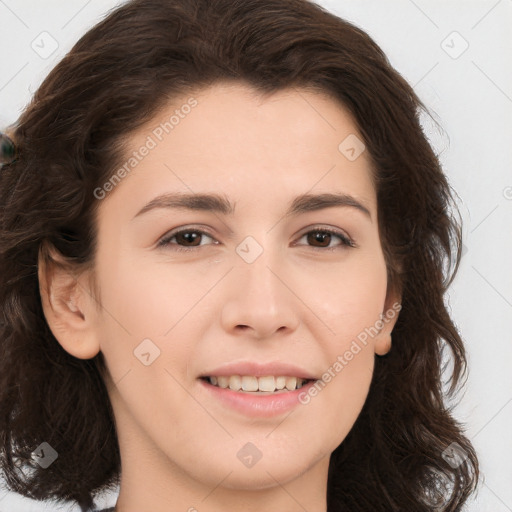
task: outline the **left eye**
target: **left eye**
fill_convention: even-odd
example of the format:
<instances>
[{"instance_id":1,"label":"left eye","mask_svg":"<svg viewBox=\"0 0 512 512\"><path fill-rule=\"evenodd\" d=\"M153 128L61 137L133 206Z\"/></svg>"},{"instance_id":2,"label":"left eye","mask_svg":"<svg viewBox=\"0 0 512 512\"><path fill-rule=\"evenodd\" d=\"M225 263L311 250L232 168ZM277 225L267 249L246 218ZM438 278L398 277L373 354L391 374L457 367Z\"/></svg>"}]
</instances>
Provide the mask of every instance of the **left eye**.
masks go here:
<instances>
[{"instance_id":1,"label":"left eye","mask_svg":"<svg viewBox=\"0 0 512 512\"><path fill-rule=\"evenodd\" d=\"M172 233L162 239L158 243L158 247L165 247L176 246L171 250L184 251L188 251L203 245L211 245L206 243L201 243L203 237L213 240L215 245L219 243L204 231L192 229L188 229ZM321 249L334 250L338 247L355 247L354 242L347 236L343 233L338 231L323 228L312 230L302 235L299 240L306 238L308 243L323 244L319 246L313 245L313 249ZM333 237L338 239L341 242L331 247Z\"/></svg>"},{"instance_id":2,"label":"left eye","mask_svg":"<svg viewBox=\"0 0 512 512\"><path fill-rule=\"evenodd\" d=\"M343 233L336 230L321 228L323 229L315 229L308 232L303 235L299 240L306 237L308 242L318 243L323 244L327 243L327 245L314 246L315 249L324 249L333 250L340 246L351 247L355 247L354 242L347 236ZM342 242L334 246L329 247L329 246L333 239L333 236Z\"/></svg>"},{"instance_id":3,"label":"left eye","mask_svg":"<svg viewBox=\"0 0 512 512\"><path fill-rule=\"evenodd\" d=\"M181 251L185 251L189 250L189 247L192 248L207 244L198 243L202 237L207 237L214 241L213 237L212 237L203 231L197 230L191 230L190 229L176 232L165 237L158 243L158 246L178 246L175 250ZM174 239L176 239L176 243L170 242ZM183 242L184 247L179 246Z\"/></svg>"}]
</instances>

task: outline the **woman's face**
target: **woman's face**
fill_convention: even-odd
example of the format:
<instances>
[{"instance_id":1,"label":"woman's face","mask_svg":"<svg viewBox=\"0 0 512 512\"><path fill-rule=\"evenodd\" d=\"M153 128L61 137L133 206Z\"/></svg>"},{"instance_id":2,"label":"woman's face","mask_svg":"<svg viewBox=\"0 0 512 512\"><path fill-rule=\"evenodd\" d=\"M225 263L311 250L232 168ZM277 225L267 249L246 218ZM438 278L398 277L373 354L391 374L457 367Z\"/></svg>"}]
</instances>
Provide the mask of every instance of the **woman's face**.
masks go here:
<instances>
[{"instance_id":1,"label":"woman's face","mask_svg":"<svg viewBox=\"0 0 512 512\"><path fill-rule=\"evenodd\" d=\"M375 353L385 353L393 321L379 322L397 298L387 294L386 268L378 232L376 194L371 177L369 160L352 119L336 102L322 95L291 88L264 99L244 84L220 84L174 103L128 140L127 175L101 201L98 219L98 244L95 269L100 305L93 326L98 349L103 352L112 381L107 383L115 414L125 476L176 474L211 488L260 489L294 481L299 475L327 475L329 456L351 429L365 401L372 376ZM296 387L295 377L316 380L295 391L267 391L281 386Z\"/></svg>"}]
</instances>

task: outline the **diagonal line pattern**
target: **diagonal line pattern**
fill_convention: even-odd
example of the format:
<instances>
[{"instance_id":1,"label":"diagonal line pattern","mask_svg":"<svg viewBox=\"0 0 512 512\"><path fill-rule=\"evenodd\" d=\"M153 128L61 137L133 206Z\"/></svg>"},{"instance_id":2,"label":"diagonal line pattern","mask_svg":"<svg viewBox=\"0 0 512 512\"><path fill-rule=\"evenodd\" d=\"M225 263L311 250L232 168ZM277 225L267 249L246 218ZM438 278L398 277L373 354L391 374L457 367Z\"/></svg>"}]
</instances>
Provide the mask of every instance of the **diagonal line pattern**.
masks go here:
<instances>
[{"instance_id":1,"label":"diagonal line pattern","mask_svg":"<svg viewBox=\"0 0 512 512\"><path fill-rule=\"evenodd\" d=\"M282 421L277 424L265 437L269 437L286 419L295 411L295 409L291 409L293 410L285 416Z\"/></svg>"},{"instance_id":2,"label":"diagonal line pattern","mask_svg":"<svg viewBox=\"0 0 512 512\"><path fill-rule=\"evenodd\" d=\"M189 185L185 183L181 177L177 175L175 171L168 165L164 163L163 165L188 189L191 193L195 193L194 192Z\"/></svg>"},{"instance_id":3,"label":"diagonal line pattern","mask_svg":"<svg viewBox=\"0 0 512 512\"><path fill-rule=\"evenodd\" d=\"M494 420L501 412L512 400L512 397L483 425L473 437L473 440L477 436Z\"/></svg>"},{"instance_id":4,"label":"diagonal line pattern","mask_svg":"<svg viewBox=\"0 0 512 512\"><path fill-rule=\"evenodd\" d=\"M220 426L231 438L235 438L234 437L216 418L207 410L205 406L198 401L177 379L165 368L164 367L165 370L175 381L196 403L201 406L201 408Z\"/></svg>"},{"instance_id":5,"label":"diagonal line pattern","mask_svg":"<svg viewBox=\"0 0 512 512\"><path fill-rule=\"evenodd\" d=\"M78 282L80 281L75 281L78 286L88 294L99 306L102 309L123 329L127 334L131 336L131 334L104 306L84 287Z\"/></svg>"},{"instance_id":6,"label":"diagonal line pattern","mask_svg":"<svg viewBox=\"0 0 512 512\"><path fill-rule=\"evenodd\" d=\"M230 476L233 471L230 471L226 476L201 500L204 501L221 485L229 476Z\"/></svg>"},{"instance_id":7,"label":"diagonal line pattern","mask_svg":"<svg viewBox=\"0 0 512 512\"><path fill-rule=\"evenodd\" d=\"M499 500L508 510L512 512L512 508L509 507L489 486L486 482L483 482L483 485Z\"/></svg>"},{"instance_id":8,"label":"diagonal line pattern","mask_svg":"<svg viewBox=\"0 0 512 512\"><path fill-rule=\"evenodd\" d=\"M508 305L512 307L512 303L509 302L506 297L501 294L490 282L490 281L483 276L472 264L472 267L491 288L505 301Z\"/></svg>"},{"instance_id":9,"label":"diagonal line pattern","mask_svg":"<svg viewBox=\"0 0 512 512\"><path fill-rule=\"evenodd\" d=\"M419 84L422 81L438 66L439 62L440 61L438 61L416 82L413 86L413 88L416 88Z\"/></svg>"},{"instance_id":10,"label":"diagonal line pattern","mask_svg":"<svg viewBox=\"0 0 512 512\"><path fill-rule=\"evenodd\" d=\"M204 295L182 316L163 336L167 336L172 329L174 329L178 323L196 307L198 303L204 299L219 282L225 278L227 274L228 274L232 271L234 267L230 267L232 268L226 272Z\"/></svg>"},{"instance_id":11,"label":"diagonal line pattern","mask_svg":"<svg viewBox=\"0 0 512 512\"><path fill-rule=\"evenodd\" d=\"M30 63L27 61L9 80L1 87L0 88L0 92L12 82L17 75Z\"/></svg>"},{"instance_id":12,"label":"diagonal line pattern","mask_svg":"<svg viewBox=\"0 0 512 512\"><path fill-rule=\"evenodd\" d=\"M496 87L512 104L512 99L498 86L496 82L485 73L474 61L471 61L476 68Z\"/></svg>"},{"instance_id":13,"label":"diagonal line pattern","mask_svg":"<svg viewBox=\"0 0 512 512\"><path fill-rule=\"evenodd\" d=\"M6 4L4 0L0 0L0 3L6 7L28 30L29 28L29 27L14 11Z\"/></svg>"},{"instance_id":14,"label":"diagonal line pattern","mask_svg":"<svg viewBox=\"0 0 512 512\"><path fill-rule=\"evenodd\" d=\"M491 12L500 4L502 0L498 0L498 2L481 18L471 27L472 30L486 18L490 13Z\"/></svg>"},{"instance_id":15,"label":"diagonal line pattern","mask_svg":"<svg viewBox=\"0 0 512 512\"><path fill-rule=\"evenodd\" d=\"M116 387L120 382L131 370L131 368L126 371L124 375L115 382Z\"/></svg>"},{"instance_id":16,"label":"diagonal line pattern","mask_svg":"<svg viewBox=\"0 0 512 512\"><path fill-rule=\"evenodd\" d=\"M494 209L485 216L480 223L476 224L478 225L469 232L472 233L488 218L488 217L497 209L499 205L496 205Z\"/></svg>"},{"instance_id":17,"label":"diagonal line pattern","mask_svg":"<svg viewBox=\"0 0 512 512\"><path fill-rule=\"evenodd\" d=\"M311 103L294 87L293 86L294 91L301 96L302 99L319 115L335 132L336 130L336 129Z\"/></svg>"},{"instance_id":18,"label":"diagonal line pattern","mask_svg":"<svg viewBox=\"0 0 512 512\"><path fill-rule=\"evenodd\" d=\"M79 15L79 13L93 0L89 0L70 18L61 28L61 30L65 28L74 18Z\"/></svg>"},{"instance_id":19,"label":"diagonal line pattern","mask_svg":"<svg viewBox=\"0 0 512 512\"><path fill-rule=\"evenodd\" d=\"M308 512L306 508L286 489L270 472L266 471L274 480L290 497L291 498L306 512Z\"/></svg>"},{"instance_id":20,"label":"diagonal line pattern","mask_svg":"<svg viewBox=\"0 0 512 512\"><path fill-rule=\"evenodd\" d=\"M431 23L438 29L439 29L439 26L423 11L413 0L409 0L409 2L413 4Z\"/></svg>"}]
</instances>

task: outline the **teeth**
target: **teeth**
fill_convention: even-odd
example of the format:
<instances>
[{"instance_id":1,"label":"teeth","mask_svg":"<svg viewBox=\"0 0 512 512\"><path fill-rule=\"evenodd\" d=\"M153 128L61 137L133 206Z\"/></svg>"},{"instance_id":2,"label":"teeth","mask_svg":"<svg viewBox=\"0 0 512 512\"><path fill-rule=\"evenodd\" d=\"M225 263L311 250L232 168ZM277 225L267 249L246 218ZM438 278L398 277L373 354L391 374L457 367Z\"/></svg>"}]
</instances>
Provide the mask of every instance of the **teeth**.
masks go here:
<instances>
[{"instance_id":1,"label":"teeth","mask_svg":"<svg viewBox=\"0 0 512 512\"><path fill-rule=\"evenodd\" d=\"M275 384L277 389L279 390L284 389L284 388L286 384L286 377L277 377L275 380Z\"/></svg>"},{"instance_id":2,"label":"teeth","mask_svg":"<svg viewBox=\"0 0 512 512\"><path fill-rule=\"evenodd\" d=\"M229 388L232 390L237 391L241 389L242 385L242 380L240 376L231 376L229 379Z\"/></svg>"},{"instance_id":3,"label":"teeth","mask_svg":"<svg viewBox=\"0 0 512 512\"><path fill-rule=\"evenodd\" d=\"M217 377L210 377L210 383L216 385L217 385L222 388L228 388L229 386L229 377L221 376ZM212 379L218 380L217 381L217 383L213 382L213 380Z\"/></svg>"},{"instance_id":4,"label":"teeth","mask_svg":"<svg viewBox=\"0 0 512 512\"><path fill-rule=\"evenodd\" d=\"M275 378L272 376L267 376L265 377L261 377L257 379L259 386L259 390L261 391L272 392L276 389L275 382Z\"/></svg>"},{"instance_id":5,"label":"teeth","mask_svg":"<svg viewBox=\"0 0 512 512\"><path fill-rule=\"evenodd\" d=\"M224 389L228 388L235 391L256 392L271 392L283 390L293 391L302 387L308 379L286 376L266 376L262 377L233 375L229 377L225 376L212 376L208 378L209 382L216 386Z\"/></svg>"},{"instance_id":6,"label":"teeth","mask_svg":"<svg viewBox=\"0 0 512 512\"><path fill-rule=\"evenodd\" d=\"M258 391L259 383L258 384L258 379L256 377L248 376L243 376L241 380L242 384L241 386L243 391ZM230 388L233 389L235 388L231 388L231 382L235 377L231 377L230 380ZM234 390L238 390L238 387L237 389Z\"/></svg>"},{"instance_id":7,"label":"teeth","mask_svg":"<svg viewBox=\"0 0 512 512\"><path fill-rule=\"evenodd\" d=\"M286 380L286 386L285 384L286 389L291 390L295 390L297 387L297 378L295 377L287 377Z\"/></svg>"}]
</instances>

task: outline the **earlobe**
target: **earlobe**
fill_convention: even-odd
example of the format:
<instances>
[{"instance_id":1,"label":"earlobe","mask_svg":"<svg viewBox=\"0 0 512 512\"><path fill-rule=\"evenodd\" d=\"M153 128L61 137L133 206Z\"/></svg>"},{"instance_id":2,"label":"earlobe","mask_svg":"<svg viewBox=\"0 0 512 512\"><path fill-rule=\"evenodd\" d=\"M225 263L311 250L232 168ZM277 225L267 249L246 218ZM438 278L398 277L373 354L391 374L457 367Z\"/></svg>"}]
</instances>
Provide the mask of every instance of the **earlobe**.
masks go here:
<instances>
[{"instance_id":1,"label":"earlobe","mask_svg":"<svg viewBox=\"0 0 512 512\"><path fill-rule=\"evenodd\" d=\"M391 350L392 344L392 332L397 321L401 307L401 296L394 292L390 292L387 296L383 313L382 311L380 322L380 331L376 338L374 346L375 353L380 356L386 355Z\"/></svg>"},{"instance_id":2,"label":"earlobe","mask_svg":"<svg viewBox=\"0 0 512 512\"><path fill-rule=\"evenodd\" d=\"M391 350L392 344L392 335L390 334L386 337L378 340L378 341L375 345L375 353L380 356L383 356L387 354Z\"/></svg>"},{"instance_id":3,"label":"earlobe","mask_svg":"<svg viewBox=\"0 0 512 512\"><path fill-rule=\"evenodd\" d=\"M54 250L52 255L39 253L38 271L39 287L43 311L49 327L56 339L67 352L80 359L89 359L98 354L99 348L95 327L95 308L91 306L92 298L81 282L81 278L74 275L69 264L59 255Z\"/></svg>"}]
</instances>

